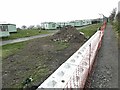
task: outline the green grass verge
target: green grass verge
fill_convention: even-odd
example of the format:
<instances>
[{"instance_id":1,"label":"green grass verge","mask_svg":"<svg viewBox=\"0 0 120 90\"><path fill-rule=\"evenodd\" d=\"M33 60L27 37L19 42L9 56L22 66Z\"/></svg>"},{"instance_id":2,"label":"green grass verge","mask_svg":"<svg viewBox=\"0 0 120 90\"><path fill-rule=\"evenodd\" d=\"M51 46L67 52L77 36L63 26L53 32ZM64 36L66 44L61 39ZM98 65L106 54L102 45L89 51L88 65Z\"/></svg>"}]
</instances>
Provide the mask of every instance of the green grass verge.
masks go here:
<instances>
[{"instance_id":1,"label":"green grass verge","mask_svg":"<svg viewBox=\"0 0 120 90\"><path fill-rule=\"evenodd\" d=\"M26 79L26 78L30 78L30 77L34 80L32 82L27 85L29 86L34 85L35 82L39 82L40 79L44 77L49 75L50 73L49 67L48 67L45 65L41 65L34 70L35 71L31 70L33 71L26 74L21 75L23 76L23 81L18 83L13 86L13 87L20 88L25 88L27 87L23 84ZM24 89L20 89L18 90L22 90Z\"/></svg>"},{"instance_id":2,"label":"green grass verge","mask_svg":"<svg viewBox=\"0 0 120 90\"><path fill-rule=\"evenodd\" d=\"M102 23L98 23L100 24L94 24L87 27L79 30L80 32L84 33L85 37L88 38L89 38L97 31L98 27L101 27Z\"/></svg>"},{"instance_id":3,"label":"green grass verge","mask_svg":"<svg viewBox=\"0 0 120 90\"><path fill-rule=\"evenodd\" d=\"M29 41L32 41L30 40L28 41L20 42L18 43L8 44L1 46L0 47L0 57L2 57L2 59L9 57L9 56L14 54L21 50L23 48L24 48L27 43L29 43ZM63 50L64 49L68 47L70 45L68 43L58 42L52 42L55 46L57 51Z\"/></svg>"},{"instance_id":4,"label":"green grass verge","mask_svg":"<svg viewBox=\"0 0 120 90\"><path fill-rule=\"evenodd\" d=\"M27 40L26 42L22 42L11 44L9 44L1 46L0 47L1 48L3 49L0 49L1 53L0 51L0 57L4 58L2 59L9 57L9 56L14 54L20 50L25 47L25 46L28 42ZM96 32L97 28L101 26L101 24L93 24L95 25L90 25L90 26L79 30L79 31L84 33L86 37L90 38L88 37L90 37ZM31 36L31 33L33 36L32 32L33 32L35 36L35 32L36 33L40 32L37 30L38 31L28 30L24 30L22 31L18 31L18 33L14 34L9 37L9 39L12 38L13 39L14 38L21 37L25 36L23 37ZM56 50L59 51L64 49L68 47L69 44L67 43L57 42L53 43L56 45ZM50 32L48 31L42 31L42 35L44 32L44 34ZM28 35L24 34L26 33L30 33ZM19 33L24 33L22 35Z\"/></svg>"},{"instance_id":5,"label":"green grass verge","mask_svg":"<svg viewBox=\"0 0 120 90\"><path fill-rule=\"evenodd\" d=\"M9 37L4 37L2 38L3 42L5 40L10 40L20 38L28 37L42 34L47 34L51 33L50 30L19 30L15 33L11 33Z\"/></svg>"},{"instance_id":6,"label":"green grass verge","mask_svg":"<svg viewBox=\"0 0 120 90\"><path fill-rule=\"evenodd\" d=\"M25 47L25 45L29 42L25 41L27 42L22 42L11 44L9 44L1 46L0 47L1 48L3 49L1 51L0 54L1 52L0 57L4 58L3 59L8 57L9 56L14 54L19 51L23 48Z\"/></svg>"}]
</instances>

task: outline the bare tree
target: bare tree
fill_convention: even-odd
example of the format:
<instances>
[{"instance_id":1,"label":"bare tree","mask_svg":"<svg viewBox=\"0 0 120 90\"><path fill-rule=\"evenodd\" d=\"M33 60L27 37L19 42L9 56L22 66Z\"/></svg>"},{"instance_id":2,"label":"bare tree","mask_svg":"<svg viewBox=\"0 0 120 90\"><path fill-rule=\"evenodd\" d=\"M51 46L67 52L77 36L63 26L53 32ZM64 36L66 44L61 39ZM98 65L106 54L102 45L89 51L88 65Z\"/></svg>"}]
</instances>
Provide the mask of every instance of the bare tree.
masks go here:
<instances>
[{"instance_id":1,"label":"bare tree","mask_svg":"<svg viewBox=\"0 0 120 90\"><path fill-rule=\"evenodd\" d=\"M18 27L17 30L21 30L22 29Z\"/></svg>"},{"instance_id":2,"label":"bare tree","mask_svg":"<svg viewBox=\"0 0 120 90\"><path fill-rule=\"evenodd\" d=\"M116 8L114 8L111 13L109 17L109 20L112 22L114 20L116 13Z\"/></svg>"},{"instance_id":3,"label":"bare tree","mask_svg":"<svg viewBox=\"0 0 120 90\"><path fill-rule=\"evenodd\" d=\"M34 27L34 25L31 25L27 28L29 29L33 29Z\"/></svg>"},{"instance_id":4,"label":"bare tree","mask_svg":"<svg viewBox=\"0 0 120 90\"><path fill-rule=\"evenodd\" d=\"M41 28L41 26L40 25L36 25L36 27L39 31Z\"/></svg>"},{"instance_id":5,"label":"bare tree","mask_svg":"<svg viewBox=\"0 0 120 90\"><path fill-rule=\"evenodd\" d=\"M24 29L27 29L27 26L24 25L20 28Z\"/></svg>"}]
</instances>

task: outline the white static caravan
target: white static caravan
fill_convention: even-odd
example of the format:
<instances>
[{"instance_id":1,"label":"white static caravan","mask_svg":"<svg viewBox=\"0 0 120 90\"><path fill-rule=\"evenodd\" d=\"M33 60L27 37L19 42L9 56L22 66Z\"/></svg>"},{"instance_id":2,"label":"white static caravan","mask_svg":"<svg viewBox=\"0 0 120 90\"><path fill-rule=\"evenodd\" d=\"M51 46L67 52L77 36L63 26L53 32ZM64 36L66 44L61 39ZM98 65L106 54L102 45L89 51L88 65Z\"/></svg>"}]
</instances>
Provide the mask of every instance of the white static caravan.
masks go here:
<instances>
[{"instance_id":1,"label":"white static caravan","mask_svg":"<svg viewBox=\"0 0 120 90\"><path fill-rule=\"evenodd\" d=\"M57 22L56 25L57 28L69 25L69 22Z\"/></svg>"},{"instance_id":2,"label":"white static caravan","mask_svg":"<svg viewBox=\"0 0 120 90\"><path fill-rule=\"evenodd\" d=\"M92 24L91 20L82 20L82 24L83 26L86 25Z\"/></svg>"},{"instance_id":3,"label":"white static caravan","mask_svg":"<svg viewBox=\"0 0 120 90\"><path fill-rule=\"evenodd\" d=\"M92 24L92 20L88 19L89 20L86 20L88 25Z\"/></svg>"},{"instance_id":4,"label":"white static caravan","mask_svg":"<svg viewBox=\"0 0 120 90\"><path fill-rule=\"evenodd\" d=\"M82 26L87 25L86 20L82 20L82 25L84 25Z\"/></svg>"},{"instance_id":5,"label":"white static caravan","mask_svg":"<svg viewBox=\"0 0 120 90\"><path fill-rule=\"evenodd\" d=\"M61 22L57 22L56 24L56 28L60 28L62 24Z\"/></svg>"},{"instance_id":6,"label":"white static caravan","mask_svg":"<svg viewBox=\"0 0 120 90\"><path fill-rule=\"evenodd\" d=\"M56 29L56 23L52 22L43 22L42 24L41 22L41 27L42 29L51 30Z\"/></svg>"},{"instance_id":7,"label":"white static caravan","mask_svg":"<svg viewBox=\"0 0 120 90\"><path fill-rule=\"evenodd\" d=\"M60 25L61 27L65 26L65 22L61 22Z\"/></svg>"},{"instance_id":8,"label":"white static caravan","mask_svg":"<svg viewBox=\"0 0 120 90\"><path fill-rule=\"evenodd\" d=\"M56 28L60 28L61 26L60 27L60 22L57 22L56 24Z\"/></svg>"},{"instance_id":9,"label":"white static caravan","mask_svg":"<svg viewBox=\"0 0 120 90\"><path fill-rule=\"evenodd\" d=\"M70 25L69 22L65 22L65 26Z\"/></svg>"},{"instance_id":10,"label":"white static caravan","mask_svg":"<svg viewBox=\"0 0 120 90\"><path fill-rule=\"evenodd\" d=\"M5 24L8 25L8 30L10 33L13 32L17 32L16 25L14 24Z\"/></svg>"},{"instance_id":11,"label":"white static caravan","mask_svg":"<svg viewBox=\"0 0 120 90\"><path fill-rule=\"evenodd\" d=\"M8 25L4 24L0 24L0 37L5 37L10 36L10 34L8 30Z\"/></svg>"},{"instance_id":12,"label":"white static caravan","mask_svg":"<svg viewBox=\"0 0 120 90\"><path fill-rule=\"evenodd\" d=\"M57 28L61 28L61 27L65 26L65 23L61 22L57 22L56 25Z\"/></svg>"},{"instance_id":13,"label":"white static caravan","mask_svg":"<svg viewBox=\"0 0 120 90\"><path fill-rule=\"evenodd\" d=\"M74 26L77 27L83 26L82 25L82 20L75 20L74 22Z\"/></svg>"},{"instance_id":14,"label":"white static caravan","mask_svg":"<svg viewBox=\"0 0 120 90\"><path fill-rule=\"evenodd\" d=\"M75 21L70 21L69 24L70 25L74 27L75 25Z\"/></svg>"}]
</instances>

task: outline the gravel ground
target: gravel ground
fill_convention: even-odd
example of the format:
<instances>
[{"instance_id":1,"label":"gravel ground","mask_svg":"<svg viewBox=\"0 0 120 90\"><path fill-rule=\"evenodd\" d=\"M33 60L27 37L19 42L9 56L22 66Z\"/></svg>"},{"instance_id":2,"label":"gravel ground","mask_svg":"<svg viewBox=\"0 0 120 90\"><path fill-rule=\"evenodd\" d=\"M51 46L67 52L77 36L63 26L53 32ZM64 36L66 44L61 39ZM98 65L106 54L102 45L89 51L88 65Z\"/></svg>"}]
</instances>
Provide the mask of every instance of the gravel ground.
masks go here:
<instances>
[{"instance_id":1,"label":"gravel ground","mask_svg":"<svg viewBox=\"0 0 120 90\"><path fill-rule=\"evenodd\" d=\"M102 43L102 46L100 50L99 51L94 64L93 68L92 73L87 81L86 87L93 88L107 88L105 89L110 88L108 89L112 88L114 90L113 88L118 88L118 43L117 39L115 35L115 31L113 29L112 31L112 26L108 24L105 31ZM89 81L89 85L88 83Z\"/></svg>"}]
</instances>

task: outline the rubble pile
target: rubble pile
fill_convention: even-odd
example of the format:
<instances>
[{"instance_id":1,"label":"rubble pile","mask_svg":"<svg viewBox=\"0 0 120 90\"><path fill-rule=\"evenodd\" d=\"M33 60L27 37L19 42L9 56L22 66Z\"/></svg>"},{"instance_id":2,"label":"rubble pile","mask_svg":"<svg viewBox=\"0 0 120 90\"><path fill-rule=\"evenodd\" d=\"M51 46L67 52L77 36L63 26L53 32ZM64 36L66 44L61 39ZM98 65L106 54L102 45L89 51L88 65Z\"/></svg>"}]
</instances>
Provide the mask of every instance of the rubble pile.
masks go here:
<instances>
[{"instance_id":1,"label":"rubble pile","mask_svg":"<svg viewBox=\"0 0 120 90\"><path fill-rule=\"evenodd\" d=\"M64 42L73 43L81 43L87 40L83 34L78 31L75 27L68 25L69 26L64 26L64 27L60 29L60 31L53 35L51 39L51 40L56 41Z\"/></svg>"}]
</instances>

